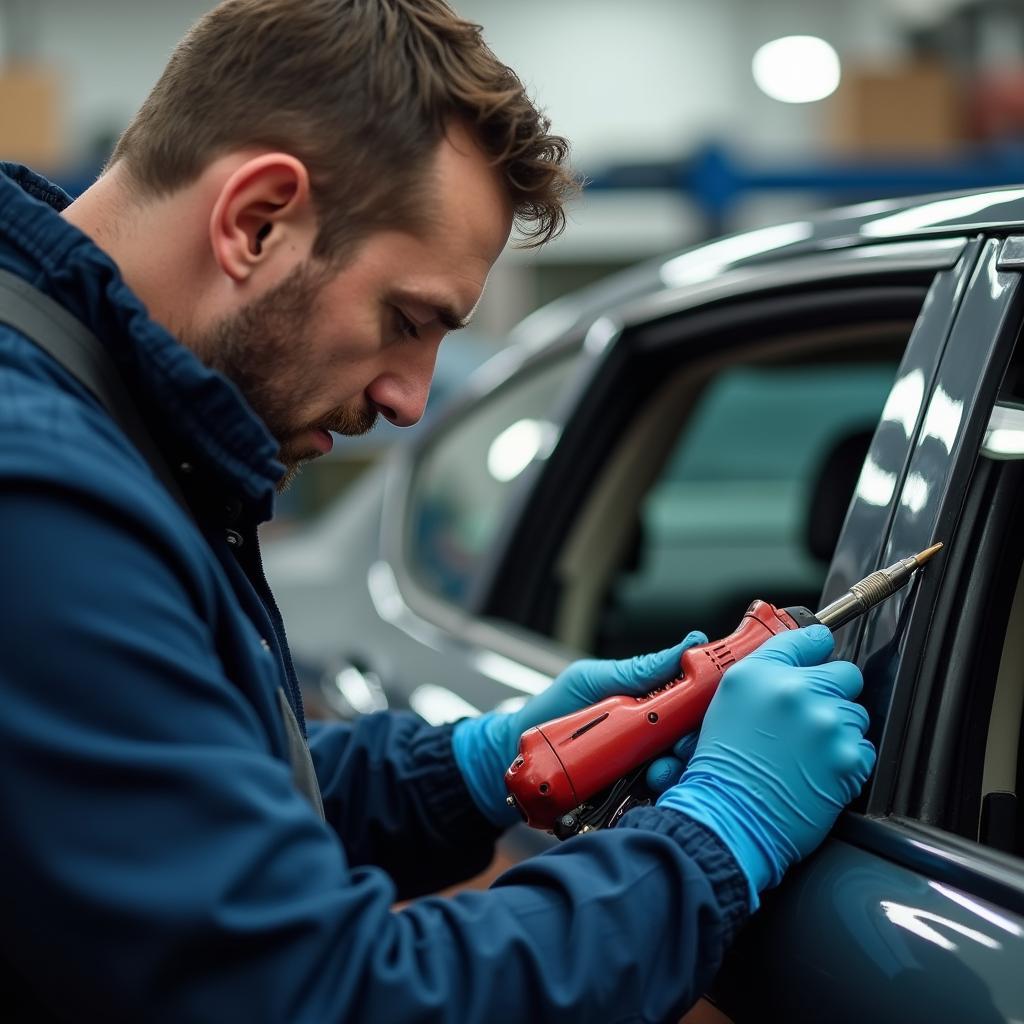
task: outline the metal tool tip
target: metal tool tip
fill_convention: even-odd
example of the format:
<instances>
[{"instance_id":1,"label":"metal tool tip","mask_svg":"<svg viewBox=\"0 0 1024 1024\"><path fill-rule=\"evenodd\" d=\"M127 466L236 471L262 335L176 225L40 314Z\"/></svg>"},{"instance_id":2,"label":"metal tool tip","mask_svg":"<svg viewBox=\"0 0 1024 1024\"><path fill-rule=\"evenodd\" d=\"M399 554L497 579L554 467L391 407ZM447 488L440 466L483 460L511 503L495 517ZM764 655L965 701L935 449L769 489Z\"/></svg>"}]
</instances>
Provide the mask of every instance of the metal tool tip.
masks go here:
<instances>
[{"instance_id":1,"label":"metal tool tip","mask_svg":"<svg viewBox=\"0 0 1024 1024\"><path fill-rule=\"evenodd\" d=\"M919 568L932 558L943 546L943 542L939 542L932 545L913 557Z\"/></svg>"}]
</instances>

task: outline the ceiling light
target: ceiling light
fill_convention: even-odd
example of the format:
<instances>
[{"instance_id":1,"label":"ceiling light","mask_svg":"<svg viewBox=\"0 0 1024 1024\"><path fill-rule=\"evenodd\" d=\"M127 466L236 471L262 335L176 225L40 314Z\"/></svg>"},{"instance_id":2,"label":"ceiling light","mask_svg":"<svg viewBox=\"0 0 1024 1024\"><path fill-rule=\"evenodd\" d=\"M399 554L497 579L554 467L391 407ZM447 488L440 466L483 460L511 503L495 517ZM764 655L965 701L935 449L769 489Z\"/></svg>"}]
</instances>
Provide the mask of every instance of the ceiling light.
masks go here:
<instances>
[{"instance_id":1,"label":"ceiling light","mask_svg":"<svg viewBox=\"0 0 1024 1024\"><path fill-rule=\"evenodd\" d=\"M839 58L834 48L823 39L811 36L788 36L765 44L755 53L752 63L752 74L760 89L771 98L788 103L804 103L818 101L832 94L839 85L841 74Z\"/></svg>"}]
</instances>

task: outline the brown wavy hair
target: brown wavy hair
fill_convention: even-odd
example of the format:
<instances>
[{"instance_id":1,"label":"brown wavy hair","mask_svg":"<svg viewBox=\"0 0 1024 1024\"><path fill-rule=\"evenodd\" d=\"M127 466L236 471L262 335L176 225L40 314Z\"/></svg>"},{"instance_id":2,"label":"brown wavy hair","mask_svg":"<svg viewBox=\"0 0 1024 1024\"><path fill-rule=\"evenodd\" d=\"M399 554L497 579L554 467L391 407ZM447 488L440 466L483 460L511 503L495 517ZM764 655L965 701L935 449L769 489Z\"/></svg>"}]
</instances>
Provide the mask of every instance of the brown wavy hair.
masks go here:
<instances>
[{"instance_id":1,"label":"brown wavy hair","mask_svg":"<svg viewBox=\"0 0 1024 1024\"><path fill-rule=\"evenodd\" d=\"M550 123L529 98L519 77L484 44L481 26L459 18L443 0L226 0L197 22L174 51L163 74L118 143L110 163L122 162L143 197L165 195L193 181L211 160L235 149L256 145L285 150L303 161L310 173L319 226L314 255L330 259L375 228L415 228L430 219L430 196L426 170L452 119L468 122L505 181L524 246L538 246L560 233L565 223L564 204L580 187L568 164L568 142L549 131Z\"/></svg>"}]
</instances>

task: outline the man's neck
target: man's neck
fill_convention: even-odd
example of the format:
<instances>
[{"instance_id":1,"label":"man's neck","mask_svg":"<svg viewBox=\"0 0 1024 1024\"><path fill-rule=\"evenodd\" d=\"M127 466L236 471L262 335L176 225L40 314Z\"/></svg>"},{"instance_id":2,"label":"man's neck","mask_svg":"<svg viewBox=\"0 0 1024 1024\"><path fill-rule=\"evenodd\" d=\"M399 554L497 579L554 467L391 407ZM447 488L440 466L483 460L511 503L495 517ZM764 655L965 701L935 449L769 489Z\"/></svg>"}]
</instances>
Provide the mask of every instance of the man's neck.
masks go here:
<instances>
[{"instance_id":1,"label":"man's neck","mask_svg":"<svg viewBox=\"0 0 1024 1024\"><path fill-rule=\"evenodd\" d=\"M190 265L186 255L187 231L178 204L165 199L140 202L135 199L131 179L121 164L115 164L78 198L64 210L62 216L89 237L117 264L125 281L146 306L151 316L174 333L181 322L182 308L175 309L174 297L188 293L188 284L184 279L184 270Z\"/></svg>"}]
</instances>

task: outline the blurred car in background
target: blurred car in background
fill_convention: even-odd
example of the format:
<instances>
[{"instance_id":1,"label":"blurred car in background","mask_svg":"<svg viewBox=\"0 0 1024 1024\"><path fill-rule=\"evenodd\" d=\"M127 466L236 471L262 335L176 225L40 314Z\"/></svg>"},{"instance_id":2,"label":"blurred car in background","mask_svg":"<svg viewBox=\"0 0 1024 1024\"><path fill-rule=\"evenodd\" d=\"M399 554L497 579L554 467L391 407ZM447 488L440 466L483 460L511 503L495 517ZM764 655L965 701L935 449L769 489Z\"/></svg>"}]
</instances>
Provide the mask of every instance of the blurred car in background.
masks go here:
<instances>
[{"instance_id":1,"label":"blurred car in background","mask_svg":"<svg viewBox=\"0 0 1024 1024\"><path fill-rule=\"evenodd\" d=\"M942 539L947 547L912 586L837 633L837 654L861 665L879 760L869 787L818 852L765 901L720 974L714 993L734 1019L841 1020L1024 1020L1024 822L1017 799L1024 784L1024 532L1019 529L1024 502L1024 189L874 204L724 239L626 273L539 311L518 327L510 347L475 373L465 394L419 438L402 445L304 533L267 546L266 561L314 713L343 717L403 706L436 723L527 700L577 655L622 656L667 646L695 627L714 638L732 631L751 598L819 607L874 570Z\"/></svg>"}]
</instances>

